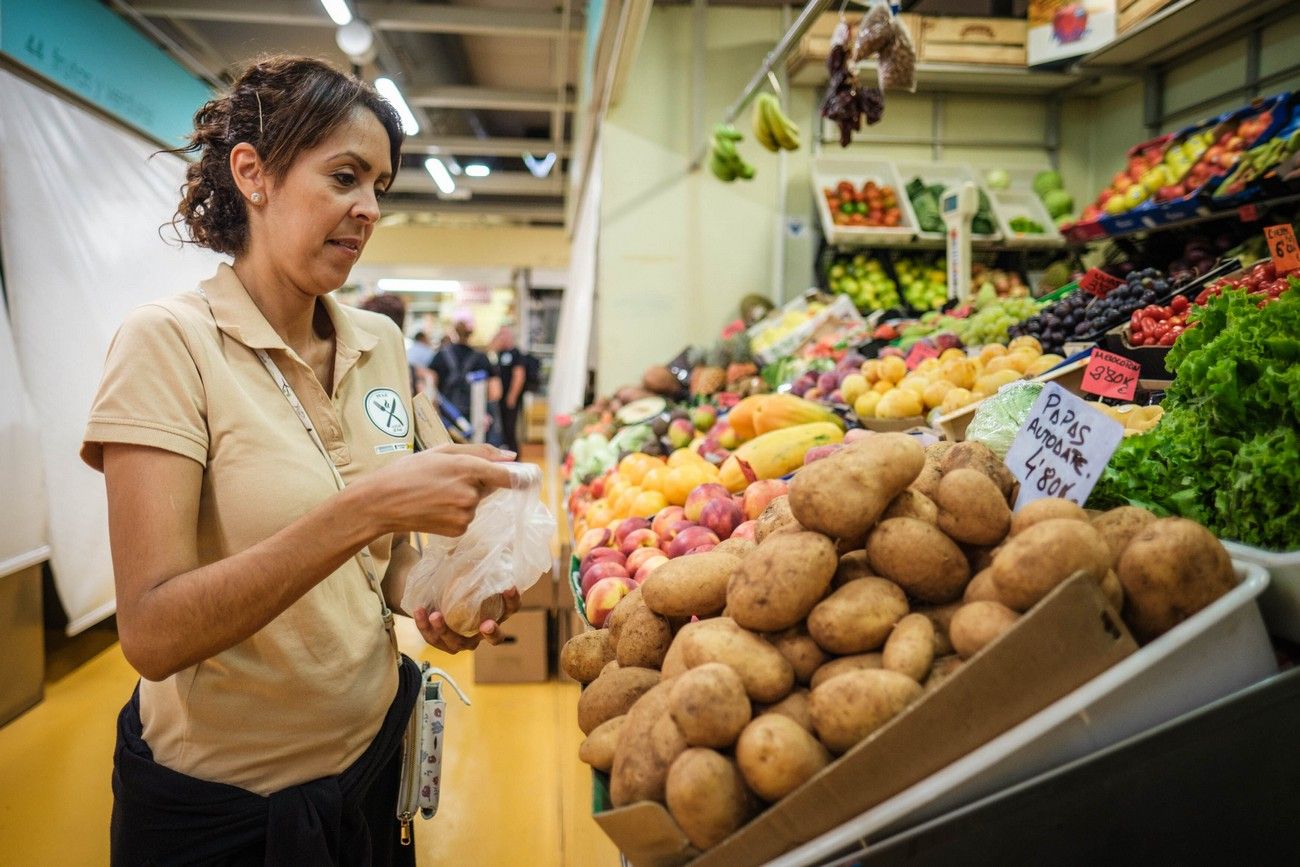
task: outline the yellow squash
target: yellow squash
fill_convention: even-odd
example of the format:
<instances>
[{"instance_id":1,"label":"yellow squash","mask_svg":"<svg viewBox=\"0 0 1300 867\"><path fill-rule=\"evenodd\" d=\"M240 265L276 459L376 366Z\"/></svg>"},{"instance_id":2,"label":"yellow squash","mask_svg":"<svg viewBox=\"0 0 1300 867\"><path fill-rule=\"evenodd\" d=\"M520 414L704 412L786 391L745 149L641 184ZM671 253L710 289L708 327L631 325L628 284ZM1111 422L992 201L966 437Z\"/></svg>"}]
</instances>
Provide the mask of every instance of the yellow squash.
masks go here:
<instances>
[{"instance_id":1,"label":"yellow squash","mask_svg":"<svg viewBox=\"0 0 1300 867\"><path fill-rule=\"evenodd\" d=\"M777 479L801 467L808 450L817 446L840 443L844 435L839 425L829 422L817 422L779 429L761 435L739 447L722 465L719 480L732 494L743 491L751 479L747 477L741 462L749 467L755 479Z\"/></svg>"}]
</instances>

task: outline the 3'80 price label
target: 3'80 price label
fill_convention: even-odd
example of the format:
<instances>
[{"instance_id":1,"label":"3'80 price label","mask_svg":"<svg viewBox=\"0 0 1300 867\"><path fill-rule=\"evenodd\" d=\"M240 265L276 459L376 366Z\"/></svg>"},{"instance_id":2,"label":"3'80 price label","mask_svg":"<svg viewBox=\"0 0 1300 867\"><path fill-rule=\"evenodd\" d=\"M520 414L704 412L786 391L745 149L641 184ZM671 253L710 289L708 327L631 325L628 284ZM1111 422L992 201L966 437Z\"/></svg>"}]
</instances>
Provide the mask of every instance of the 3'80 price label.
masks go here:
<instances>
[{"instance_id":1,"label":"3'80 price label","mask_svg":"<svg viewBox=\"0 0 1300 867\"><path fill-rule=\"evenodd\" d=\"M1094 347L1084 374L1082 386L1083 390L1092 394L1124 400L1131 400L1135 397L1141 370L1141 365L1132 360Z\"/></svg>"},{"instance_id":2,"label":"3'80 price label","mask_svg":"<svg viewBox=\"0 0 1300 867\"><path fill-rule=\"evenodd\" d=\"M1040 394L1006 456L1006 465L1022 485L1014 508L1018 509L1035 500L1052 497L1067 499L1083 506L1123 435L1123 426L1055 383L1047 383Z\"/></svg>"}]
</instances>

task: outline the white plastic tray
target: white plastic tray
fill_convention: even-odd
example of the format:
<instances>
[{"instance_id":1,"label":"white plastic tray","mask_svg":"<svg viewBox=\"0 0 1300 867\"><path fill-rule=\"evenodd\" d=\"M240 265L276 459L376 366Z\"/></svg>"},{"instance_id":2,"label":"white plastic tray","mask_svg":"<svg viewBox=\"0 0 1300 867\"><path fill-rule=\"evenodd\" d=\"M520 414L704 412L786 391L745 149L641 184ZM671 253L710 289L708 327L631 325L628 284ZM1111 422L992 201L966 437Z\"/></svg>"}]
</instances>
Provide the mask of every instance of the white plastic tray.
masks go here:
<instances>
[{"instance_id":1,"label":"white plastic tray","mask_svg":"<svg viewBox=\"0 0 1300 867\"><path fill-rule=\"evenodd\" d=\"M1230 541L1223 541L1224 545L1233 559L1261 566L1270 573L1270 582L1268 588L1260 599L1260 607L1270 632L1294 642L1300 643L1300 550L1277 553Z\"/></svg>"},{"instance_id":2,"label":"white plastic tray","mask_svg":"<svg viewBox=\"0 0 1300 867\"><path fill-rule=\"evenodd\" d=\"M1034 194L1033 180L1042 171L1052 170L1050 164L1045 163L1032 166L1024 166L1018 165L1012 166L972 160L970 164L982 185L991 193L1016 192ZM1001 169L1006 172L1010 180L1010 185L1002 190L995 190L987 182L988 173L995 169Z\"/></svg>"},{"instance_id":3,"label":"white plastic tray","mask_svg":"<svg viewBox=\"0 0 1300 867\"><path fill-rule=\"evenodd\" d=\"M927 186L936 185L943 185L950 188L967 181L974 183L976 188L986 194L990 193L982 180L969 165L961 163L944 163L898 162L895 167L903 185L904 196L906 193L906 184L916 177L920 177ZM918 223L917 238L933 241L943 241L946 236L945 232L930 232L920 231ZM997 232L993 234L972 233L972 239L986 241L1001 241L1002 235ZM994 209L994 218L996 223L996 204L990 199L991 205Z\"/></svg>"},{"instance_id":4,"label":"white plastic tray","mask_svg":"<svg viewBox=\"0 0 1300 867\"><path fill-rule=\"evenodd\" d=\"M1173 719L1251 685L1277 672L1276 660L1256 602L1269 583L1267 573L1257 564L1233 561L1241 583L1233 591L1065 697L956 762L852 820L771 862L776 867L815 864L870 836L918 824Z\"/></svg>"},{"instance_id":5,"label":"white plastic tray","mask_svg":"<svg viewBox=\"0 0 1300 867\"><path fill-rule=\"evenodd\" d=\"M995 216L1008 246L1027 247L1058 247L1064 245L1064 238L1056 228L1055 222L1038 196L1032 192L1002 191L990 193ZM1011 220L1018 217L1027 217L1045 228L1043 233L1019 233L1011 227Z\"/></svg>"},{"instance_id":6,"label":"white plastic tray","mask_svg":"<svg viewBox=\"0 0 1300 867\"><path fill-rule=\"evenodd\" d=\"M874 242L894 245L910 243L918 232L917 222L903 183L892 162L868 158L819 157L814 159L811 175L813 191L824 236L829 244L860 245L867 246ZM869 181L893 188L897 197L901 215L899 227L864 227L835 225L823 188L833 188L842 181L849 181L859 189Z\"/></svg>"}]
</instances>

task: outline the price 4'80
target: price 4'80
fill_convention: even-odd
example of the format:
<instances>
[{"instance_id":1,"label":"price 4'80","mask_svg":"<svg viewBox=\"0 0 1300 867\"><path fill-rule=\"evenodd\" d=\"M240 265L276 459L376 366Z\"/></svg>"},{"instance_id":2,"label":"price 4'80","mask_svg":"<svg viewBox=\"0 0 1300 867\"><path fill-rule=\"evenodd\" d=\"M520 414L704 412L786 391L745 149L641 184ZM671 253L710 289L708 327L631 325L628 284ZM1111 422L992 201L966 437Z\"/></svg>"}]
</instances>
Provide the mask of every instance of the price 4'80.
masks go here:
<instances>
[{"instance_id":1,"label":"price 4'80","mask_svg":"<svg viewBox=\"0 0 1300 867\"><path fill-rule=\"evenodd\" d=\"M1024 482L1034 484L1038 491L1054 497L1068 498L1079 479L1084 475L1086 459L1082 449L1091 430L1091 426L1079 420L1074 410L1068 407L1062 408L1059 396L1051 394L1041 416L1031 419L1026 431L1039 443L1037 448L1024 463ZM1067 480L1067 472L1074 476L1073 480Z\"/></svg>"}]
</instances>

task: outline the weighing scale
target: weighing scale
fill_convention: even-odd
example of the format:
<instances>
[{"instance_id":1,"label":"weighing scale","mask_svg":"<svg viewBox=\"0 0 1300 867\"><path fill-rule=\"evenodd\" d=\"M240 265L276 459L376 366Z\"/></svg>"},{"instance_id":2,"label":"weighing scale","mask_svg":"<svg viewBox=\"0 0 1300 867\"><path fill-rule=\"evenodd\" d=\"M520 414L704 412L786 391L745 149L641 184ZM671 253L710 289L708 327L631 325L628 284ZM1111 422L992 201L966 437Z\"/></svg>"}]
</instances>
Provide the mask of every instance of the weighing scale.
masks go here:
<instances>
[{"instance_id":1,"label":"weighing scale","mask_svg":"<svg viewBox=\"0 0 1300 867\"><path fill-rule=\"evenodd\" d=\"M966 181L958 187L945 190L941 198L940 208L943 219L947 227L946 238L948 295L950 299L957 299L959 304L963 304L969 300L971 293L971 260L972 220L978 210L979 202L977 189L972 182Z\"/></svg>"}]
</instances>

